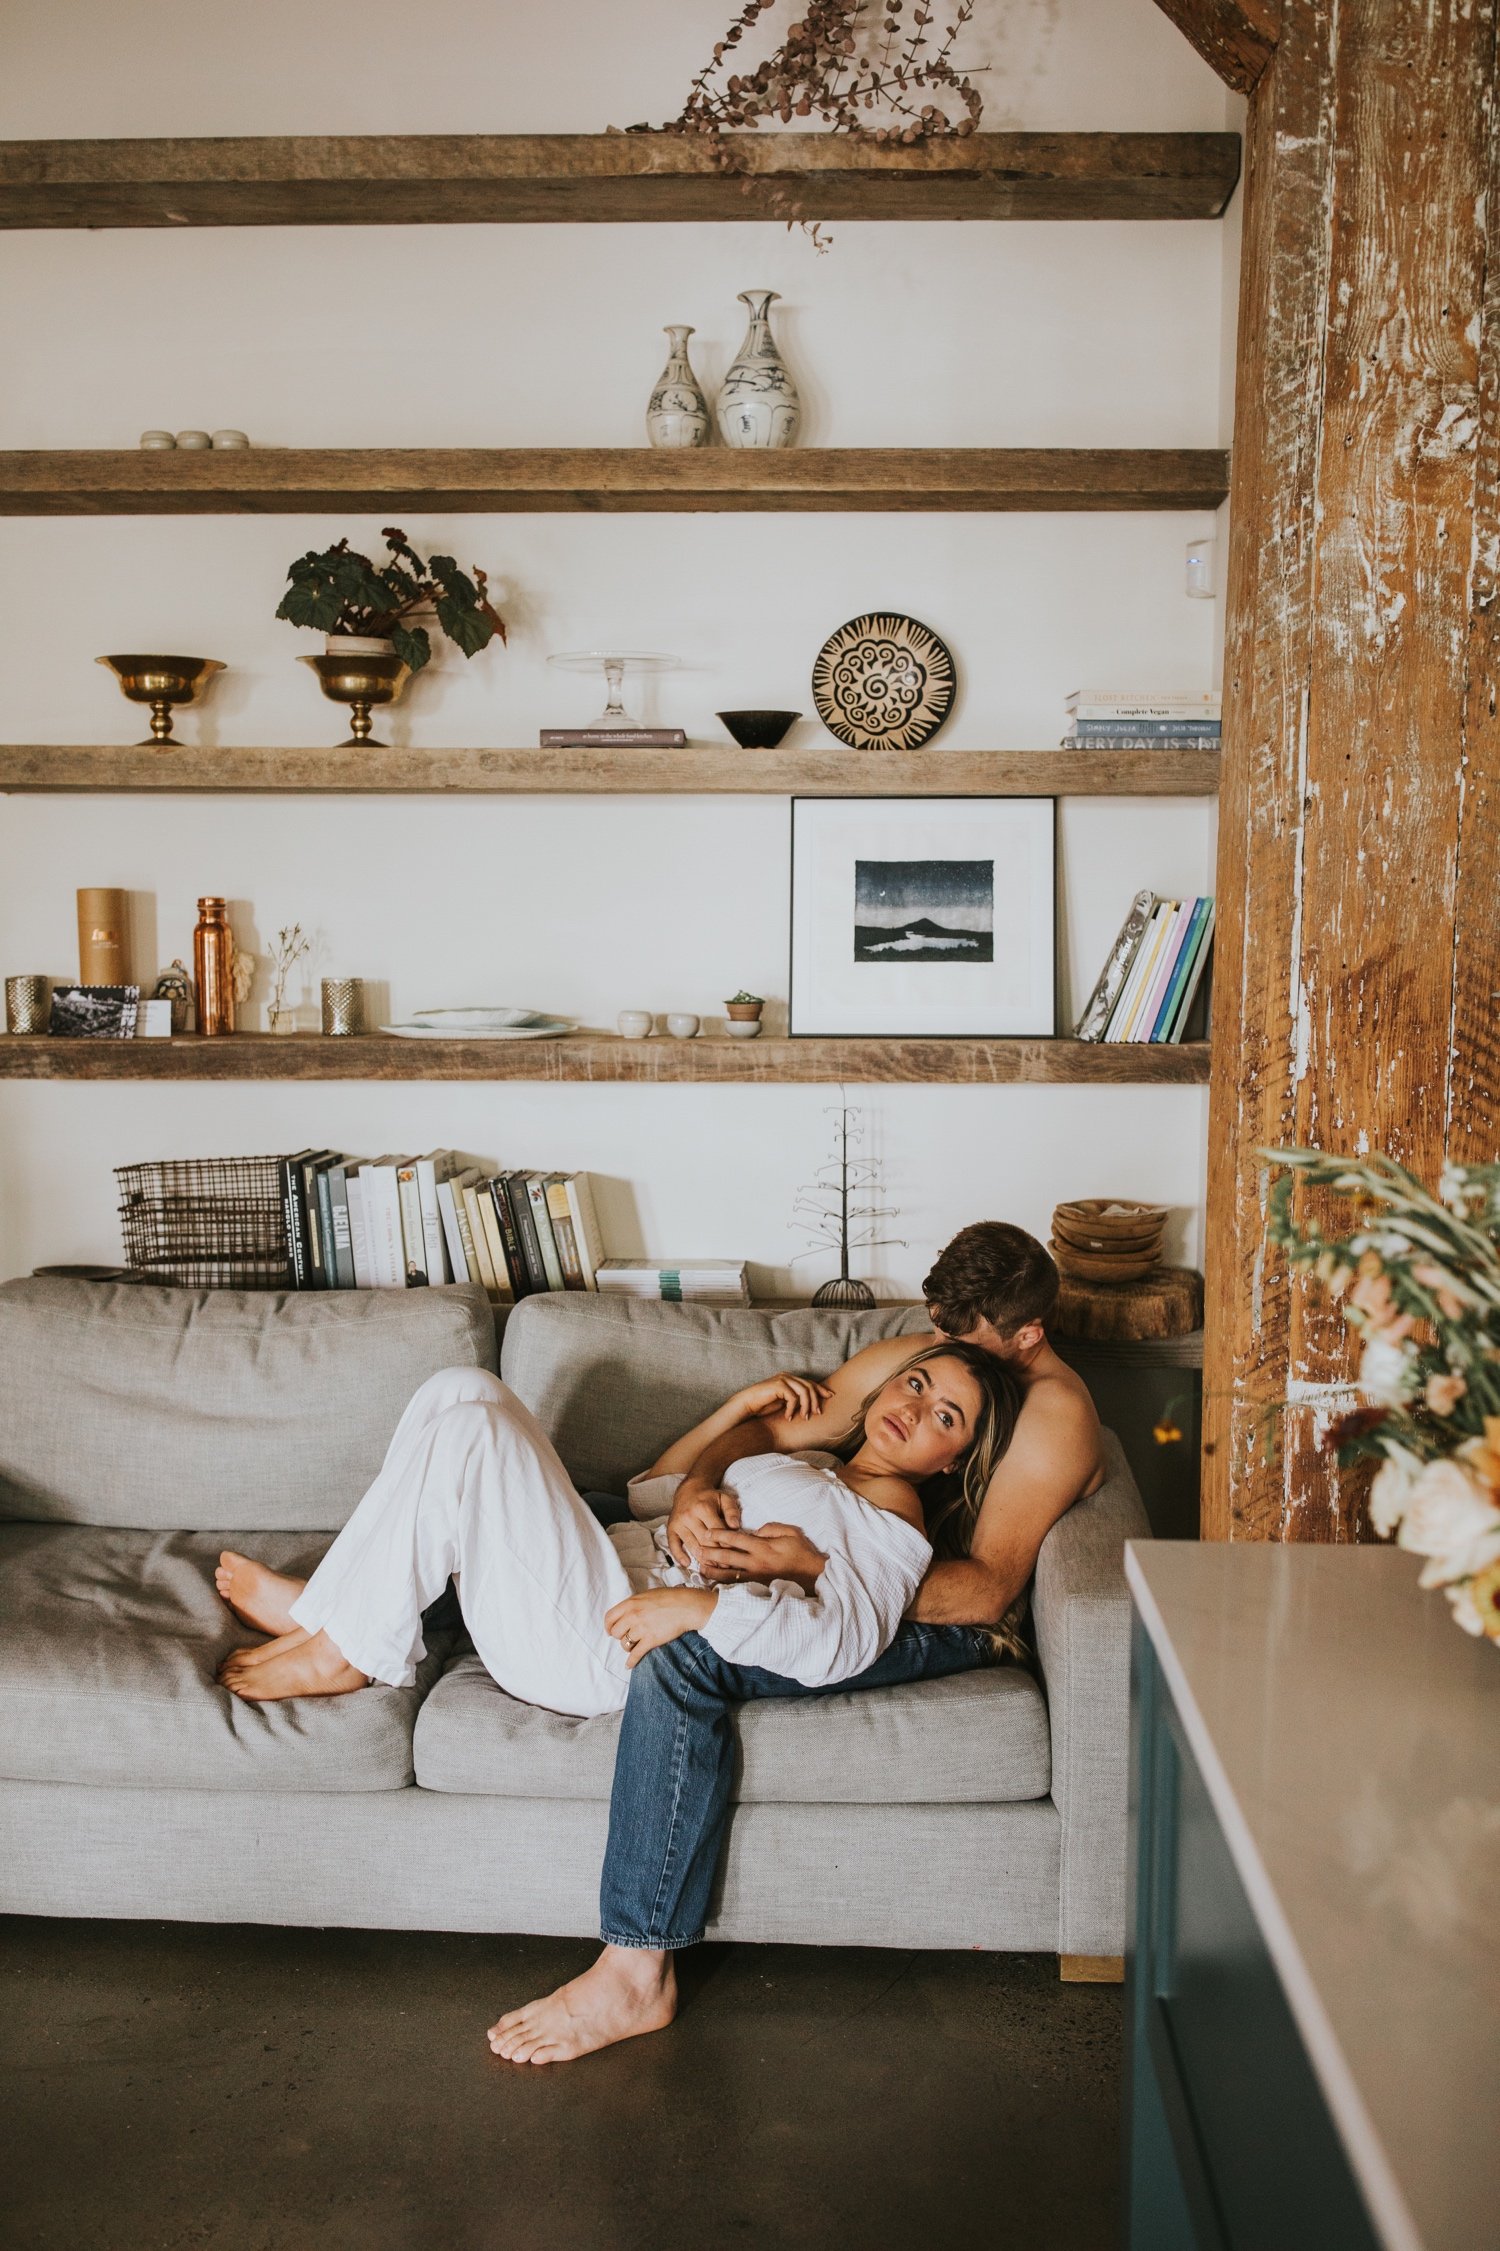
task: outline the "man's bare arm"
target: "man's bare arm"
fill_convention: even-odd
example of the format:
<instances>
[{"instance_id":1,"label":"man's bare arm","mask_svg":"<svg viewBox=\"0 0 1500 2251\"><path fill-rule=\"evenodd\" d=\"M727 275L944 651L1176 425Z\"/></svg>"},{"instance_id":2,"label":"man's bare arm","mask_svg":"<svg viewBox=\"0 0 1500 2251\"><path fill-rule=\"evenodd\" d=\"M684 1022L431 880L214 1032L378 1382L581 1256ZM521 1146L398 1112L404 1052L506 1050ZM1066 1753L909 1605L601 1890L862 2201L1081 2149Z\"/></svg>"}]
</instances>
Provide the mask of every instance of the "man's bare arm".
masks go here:
<instances>
[{"instance_id":1,"label":"man's bare arm","mask_svg":"<svg viewBox=\"0 0 1500 2251\"><path fill-rule=\"evenodd\" d=\"M912 1619L933 1624L997 1624L1028 1583L1047 1532L1094 1479L1099 1463L1098 1421L1085 1401L1050 1386L1027 1394L1011 1444L988 1488L968 1558L934 1562L907 1612Z\"/></svg>"},{"instance_id":2,"label":"man's bare arm","mask_svg":"<svg viewBox=\"0 0 1500 2251\"><path fill-rule=\"evenodd\" d=\"M819 1412L792 1417L767 1414L712 1436L694 1458L677 1493L666 1530L672 1555L684 1568L706 1564L711 1531L721 1526L737 1531L741 1517L733 1495L722 1491L722 1482L733 1463L754 1454L831 1447L847 1436L866 1397L889 1377L924 1341L918 1337L883 1340L865 1348L825 1381L825 1401Z\"/></svg>"}]
</instances>

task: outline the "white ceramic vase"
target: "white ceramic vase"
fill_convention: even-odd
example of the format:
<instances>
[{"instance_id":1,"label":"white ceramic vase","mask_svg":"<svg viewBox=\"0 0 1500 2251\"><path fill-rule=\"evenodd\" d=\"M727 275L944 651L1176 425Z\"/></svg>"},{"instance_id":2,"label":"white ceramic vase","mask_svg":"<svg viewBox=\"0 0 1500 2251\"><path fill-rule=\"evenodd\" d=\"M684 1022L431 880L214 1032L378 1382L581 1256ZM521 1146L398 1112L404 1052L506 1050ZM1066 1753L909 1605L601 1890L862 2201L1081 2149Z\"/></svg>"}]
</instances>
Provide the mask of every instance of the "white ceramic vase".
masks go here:
<instances>
[{"instance_id":1,"label":"white ceramic vase","mask_svg":"<svg viewBox=\"0 0 1500 2251\"><path fill-rule=\"evenodd\" d=\"M686 341L695 331L688 325L667 326L665 331L671 344L668 359L651 396L645 421L651 447L664 449L702 447L709 443L711 424L707 402L690 366Z\"/></svg>"},{"instance_id":2,"label":"white ceramic vase","mask_svg":"<svg viewBox=\"0 0 1500 2251\"><path fill-rule=\"evenodd\" d=\"M754 290L740 293L739 299L750 311L749 325L738 354L727 373L715 407L722 441L732 448L784 448L796 442L801 412L799 394L770 332L768 308L778 298L774 291Z\"/></svg>"}]
</instances>

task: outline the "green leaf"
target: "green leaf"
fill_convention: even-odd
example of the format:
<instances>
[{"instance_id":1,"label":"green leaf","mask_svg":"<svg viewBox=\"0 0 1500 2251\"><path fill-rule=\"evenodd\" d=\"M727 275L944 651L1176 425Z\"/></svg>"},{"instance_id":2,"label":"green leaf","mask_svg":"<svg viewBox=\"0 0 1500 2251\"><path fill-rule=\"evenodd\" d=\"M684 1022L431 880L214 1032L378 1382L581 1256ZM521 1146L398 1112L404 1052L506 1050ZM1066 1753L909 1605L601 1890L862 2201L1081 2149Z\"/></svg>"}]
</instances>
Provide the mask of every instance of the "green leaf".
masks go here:
<instances>
[{"instance_id":1,"label":"green leaf","mask_svg":"<svg viewBox=\"0 0 1500 2251\"><path fill-rule=\"evenodd\" d=\"M493 623L476 609L465 605L447 596L440 596L435 605L439 622L446 636L469 658L487 646L496 631Z\"/></svg>"},{"instance_id":2,"label":"green leaf","mask_svg":"<svg viewBox=\"0 0 1500 2251\"><path fill-rule=\"evenodd\" d=\"M425 628L411 628L398 624L392 628L391 638L395 654L405 662L413 674L420 671L430 660L431 652L430 640Z\"/></svg>"}]
</instances>

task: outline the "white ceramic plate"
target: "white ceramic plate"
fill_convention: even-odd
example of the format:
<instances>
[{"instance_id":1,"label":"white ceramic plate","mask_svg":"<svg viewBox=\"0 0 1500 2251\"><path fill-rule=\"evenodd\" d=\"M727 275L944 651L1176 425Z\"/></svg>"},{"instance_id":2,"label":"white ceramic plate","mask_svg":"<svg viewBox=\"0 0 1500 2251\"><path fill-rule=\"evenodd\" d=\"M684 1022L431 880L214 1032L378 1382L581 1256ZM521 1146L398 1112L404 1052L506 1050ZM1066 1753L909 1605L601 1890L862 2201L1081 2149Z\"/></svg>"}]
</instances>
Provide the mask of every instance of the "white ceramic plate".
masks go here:
<instances>
[{"instance_id":1,"label":"white ceramic plate","mask_svg":"<svg viewBox=\"0 0 1500 2251\"><path fill-rule=\"evenodd\" d=\"M413 1012L411 1023L432 1028L478 1032L491 1027L524 1027L560 1021L537 1009L495 1005L483 1007L426 1009Z\"/></svg>"},{"instance_id":2,"label":"white ceramic plate","mask_svg":"<svg viewBox=\"0 0 1500 2251\"><path fill-rule=\"evenodd\" d=\"M382 1027L386 1033L397 1036L436 1039L478 1038L511 1040L553 1038L572 1033L577 1027L573 1020L548 1019L538 1023L505 1026L487 1025L438 1025L416 1022Z\"/></svg>"}]
</instances>

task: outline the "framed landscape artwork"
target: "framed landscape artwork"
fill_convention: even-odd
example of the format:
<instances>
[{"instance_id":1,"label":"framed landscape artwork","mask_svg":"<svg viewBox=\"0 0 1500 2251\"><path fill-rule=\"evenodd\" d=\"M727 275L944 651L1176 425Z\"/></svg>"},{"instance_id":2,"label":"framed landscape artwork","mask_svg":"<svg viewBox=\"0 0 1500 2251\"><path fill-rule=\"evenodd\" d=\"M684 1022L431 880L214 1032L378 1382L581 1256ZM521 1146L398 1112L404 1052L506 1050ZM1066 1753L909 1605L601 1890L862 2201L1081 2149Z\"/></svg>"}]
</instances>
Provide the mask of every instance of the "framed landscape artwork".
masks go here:
<instances>
[{"instance_id":1,"label":"framed landscape artwork","mask_svg":"<svg viewBox=\"0 0 1500 2251\"><path fill-rule=\"evenodd\" d=\"M790 1030L793 1035L894 1036L1051 1036L1055 1028L1055 805L1051 799L949 798L793 799Z\"/></svg>"}]
</instances>

